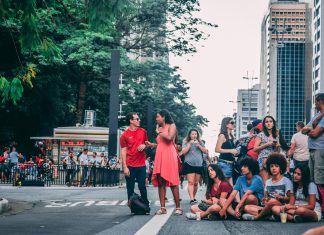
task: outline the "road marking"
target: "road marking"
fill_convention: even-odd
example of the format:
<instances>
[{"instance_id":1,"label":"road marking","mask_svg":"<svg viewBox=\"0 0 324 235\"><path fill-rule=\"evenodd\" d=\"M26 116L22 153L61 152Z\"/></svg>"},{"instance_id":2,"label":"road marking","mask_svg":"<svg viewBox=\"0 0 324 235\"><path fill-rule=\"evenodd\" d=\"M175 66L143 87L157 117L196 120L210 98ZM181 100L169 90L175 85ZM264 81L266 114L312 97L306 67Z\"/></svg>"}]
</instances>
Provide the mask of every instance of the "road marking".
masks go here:
<instances>
[{"instance_id":1,"label":"road marking","mask_svg":"<svg viewBox=\"0 0 324 235\"><path fill-rule=\"evenodd\" d=\"M168 220L172 214L175 208L167 208L167 214L161 215L156 215L150 220L139 230L134 234L137 235L146 235L148 234L153 235L158 234L158 233L163 226Z\"/></svg>"},{"instance_id":2,"label":"road marking","mask_svg":"<svg viewBox=\"0 0 324 235\"><path fill-rule=\"evenodd\" d=\"M116 204L120 201L117 200L115 201L100 201L94 205L98 206L109 206L118 205Z\"/></svg>"},{"instance_id":3,"label":"road marking","mask_svg":"<svg viewBox=\"0 0 324 235\"><path fill-rule=\"evenodd\" d=\"M50 200L42 201L47 204L43 207L49 208L53 208L72 207L83 206L87 207L94 206L125 206L128 204L128 200L93 200L89 199L87 200L73 201L68 202L63 200ZM169 199L165 204L167 207L171 207L175 205L175 204L173 199ZM152 202L150 199L149 201L151 205L160 206L160 202L159 200Z\"/></svg>"},{"instance_id":4,"label":"road marking","mask_svg":"<svg viewBox=\"0 0 324 235\"><path fill-rule=\"evenodd\" d=\"M119 205L121 206L125 206L128 202L128 200L126 200L122 201Z\"/></svg>"},{"instance_id":5,"label":"road marking","mask_svg":"<svg viewBox=\"0 0 324 235\"><path fill-rule=\"evenodd\" d=\"M69 206L70 207L74 207L80 204L85 203L84 207L85 206L88 207L94 204L96 202L94 201L83 201L81 202L76 202Z\"/></svg>"}]
</instances>

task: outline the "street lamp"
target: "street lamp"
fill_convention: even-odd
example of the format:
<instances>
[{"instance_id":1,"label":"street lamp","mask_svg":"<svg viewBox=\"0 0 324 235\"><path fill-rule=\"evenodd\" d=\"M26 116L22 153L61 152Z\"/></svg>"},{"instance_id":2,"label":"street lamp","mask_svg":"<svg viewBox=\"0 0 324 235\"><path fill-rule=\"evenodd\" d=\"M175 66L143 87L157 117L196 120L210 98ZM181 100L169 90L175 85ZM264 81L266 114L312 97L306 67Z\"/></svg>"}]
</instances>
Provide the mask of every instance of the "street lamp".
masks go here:
<instances>
[{"instance_id":1,"label":"street lamp","mask_svg":"<svg viewBox=\"0 0 324 235\"><path fill-rule=\"evenodd\" d=\"M269 31L276 34L276 37L277 47L281 47L284 46L281 42L280 44L279 41L283 41L284 35L286 33L287 33L291 32L293 28L290 26L286 26L286 19L284 19L284 21L282 29L280 31L280 27L278 25L278 19L275 19L275 25L271 27L268 28ZM282 35L281 40L279 40L279 34L281 34Z\"/></svg>"},{"instance_id":2,"label":"street lamp","mask_svg":"<svg viewBox=\"0 0 324 235\"><path fill-rule=\"evenodd\" d=\"M251 79L253 84L253 80L257 80L259 78L255 77L249 77L247 73L247 76L242 78L245 80L248 80L248 94L249 106L249 110L248 123L250 123L251 119L251 94L250 94L252 89L250 87L250 82L249 82Z\"/></svg>"}]
</instances>

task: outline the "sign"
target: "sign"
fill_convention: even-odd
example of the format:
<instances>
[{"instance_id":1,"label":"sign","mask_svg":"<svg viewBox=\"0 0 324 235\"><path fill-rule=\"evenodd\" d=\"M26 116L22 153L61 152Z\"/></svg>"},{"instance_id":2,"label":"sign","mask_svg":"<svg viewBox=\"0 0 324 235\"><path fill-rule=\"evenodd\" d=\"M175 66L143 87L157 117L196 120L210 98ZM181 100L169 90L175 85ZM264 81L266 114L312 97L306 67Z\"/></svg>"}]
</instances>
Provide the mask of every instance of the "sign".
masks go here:
<instances>
[{"instance_id":1,"label":"sign","mask_svg":"<svg viewBox=\"0 0 324 235\"><path fill-rule=\"evenodd\" d=\"M84 141L61 141L61 145L64 146L83 146L85 145Z\"/></svg>"}]
</instances>

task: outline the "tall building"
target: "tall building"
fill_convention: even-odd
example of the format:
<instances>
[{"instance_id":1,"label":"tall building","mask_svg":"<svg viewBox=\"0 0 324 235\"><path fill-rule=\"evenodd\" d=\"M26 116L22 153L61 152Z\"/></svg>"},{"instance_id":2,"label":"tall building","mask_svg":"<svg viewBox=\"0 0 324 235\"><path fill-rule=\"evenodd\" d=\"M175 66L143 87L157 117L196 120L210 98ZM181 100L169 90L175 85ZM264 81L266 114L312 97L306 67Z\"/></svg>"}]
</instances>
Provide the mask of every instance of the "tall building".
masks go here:
<instances>
[{"instance_id":1,"label":"tall building","mask_svg":"<svg viewBox=\"0 0 324 235\"><path fill-rule=\"evenodd\" d=\"M321 36L321 32L324 32L324 26L322 21L321 23L321 19L324 19L324 5L323 1L319 0L313 0L314 7L313 8L313 25L312 23L313 31L313 36L312 34L313 42L313 57L312 90L312 94L313 114L314 112L314 106L315 96L316 94L324 92L324 60L322 60L322 59L324 55L323 50L321 50L321 44L323 47L324 43L324 38L322 37Z\"/></svg>"},{"instance_id":2,"label":"tall building","mask_svg":"<svg viewBox=\"0 0 324 235\"><path fill-rule=\"evenodd\" d=\"M237 139L244 135L248 133L247 130L247 125L253 121L254 120L258 118L258 106L260 88L260 84L257 84L252 87L252 89L242 89L238 90L237 101L236 125L236 131L235 131Z\"/></svg>"},{"instance_id":3,"label":"tall building","mask_svg":"<svg viewBox=\"0 0 324 235\"><path fill-rule=\"evenodd\" d=\"M311 92L310 88L311 84L311 52L312 48L311 37L311 10L308 3L304 1L294 0L271 0L269 4L268 10L263 20L262 25L261 66L260 74L261 90L259 97L261 100L264 93L264 97L260 105L260 109L264 106L262 116L269 115L273 116L277 121L277 125L281 130L286 140L290 140L295 131L295 123L298 121L306 121L309 117L310 110Z\"/></svg>"}]
</instances>

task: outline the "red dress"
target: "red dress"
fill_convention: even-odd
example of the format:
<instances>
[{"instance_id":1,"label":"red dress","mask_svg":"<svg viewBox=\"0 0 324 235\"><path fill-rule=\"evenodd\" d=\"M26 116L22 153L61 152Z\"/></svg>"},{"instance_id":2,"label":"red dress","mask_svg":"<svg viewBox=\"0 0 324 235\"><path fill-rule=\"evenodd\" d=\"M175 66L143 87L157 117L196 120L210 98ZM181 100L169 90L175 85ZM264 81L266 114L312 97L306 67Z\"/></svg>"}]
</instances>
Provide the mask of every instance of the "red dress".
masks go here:
<instances>
[{"instance_id":1,"label":"red dress","mask_svg":"<svg viewBox=\"0 0 324 235\"><path fill-rule=\"evenodd\" d=\"M157 143L157 147L156 151L153 171L152 178L152 184L157 187L158 185L157 175L160 175L166 182L166 186L178 186L180 183L179 179L178 160L177 153L174 141L168 142L163 138L159 134L156 139ZM169 130L170 125L166 124L164 128L160 128L162 132L167 134Z\"/></svg>"}]
</instances>

